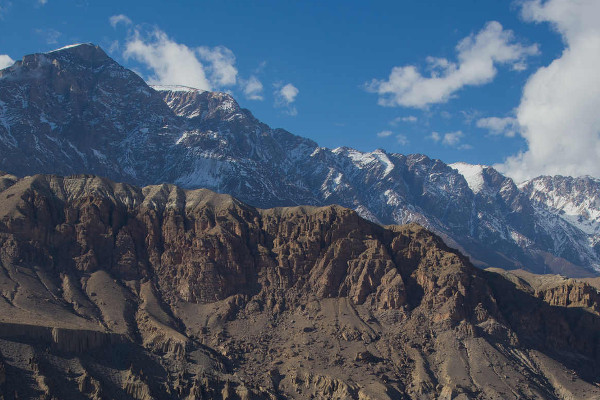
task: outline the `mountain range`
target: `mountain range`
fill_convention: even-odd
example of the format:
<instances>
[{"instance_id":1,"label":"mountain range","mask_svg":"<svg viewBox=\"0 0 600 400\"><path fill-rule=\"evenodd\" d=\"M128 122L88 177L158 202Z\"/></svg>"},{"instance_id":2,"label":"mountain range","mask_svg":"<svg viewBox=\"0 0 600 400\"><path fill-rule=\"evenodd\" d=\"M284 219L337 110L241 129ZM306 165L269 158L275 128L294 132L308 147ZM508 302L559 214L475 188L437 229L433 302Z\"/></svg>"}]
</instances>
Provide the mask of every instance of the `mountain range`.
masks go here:
<instances>
[{"instance_id":1,"label":"mountain range","mask_svg":"<svg viewBox=\"0 0 600 400\"><path fill-rule=\"evenodd\" d=\"M593 276L600 272L600 181L591 177L542 176L519 184L490 167L459 163L449 165L421 154L403 155L379 150L362 152L346 147L330 149L281 129L274 129L257 120L250 111L240 107L230 94L180 87L150 86L135 73L121 66L96 45L80 44L45 53L28 55L0 72L0 169L21 177L41 173L70 174L89 173L140 186L171 183L187 189L204 188L232 195L246 203L261 208L302 205L322 206L336 204L353 209L362 217L383 225L417 223L439 234L447 243L468 255L474 264L481 267L522 268L539 273L551 272L571 276Z\"/></svg>"}]
</instances>

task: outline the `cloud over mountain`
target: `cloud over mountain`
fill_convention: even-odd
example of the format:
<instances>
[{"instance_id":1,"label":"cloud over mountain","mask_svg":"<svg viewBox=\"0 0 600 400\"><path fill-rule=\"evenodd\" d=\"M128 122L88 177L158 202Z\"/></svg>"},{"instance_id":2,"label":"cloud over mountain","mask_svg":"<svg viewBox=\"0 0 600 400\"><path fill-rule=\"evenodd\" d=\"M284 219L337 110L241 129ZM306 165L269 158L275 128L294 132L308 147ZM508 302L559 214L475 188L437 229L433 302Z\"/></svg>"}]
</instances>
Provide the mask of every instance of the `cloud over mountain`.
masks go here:
<instances>
[{"instance_id":1,"label":"cloud over mountain","mask_svg":"<svg viewBox=\"0 0 600 400\"><path fill-rule=\"evenodd\" d=\"M427 57L429 76L423 75L415 65L397 66L393 68L387 80L374 79L366 85L367 91L379 94L378 103L383 106L397 106L423 108L433 104L446 102L465 86L478 86L491 82L497 74L497 65L507 65L519 71L525 67L524 63L527 57L538 53L538 46L534 44L529 46L516 42L512 31L504 29L499 22L491 21L486 24L482 30L463 39L456 46L457 62L453 62L445 58Z\"/></svg>"},{"instance_id":2,"label":"cloud over mountain","mask_svg":"<svg viewBox=\"0 0 600 400\"><path fill-rule=\"evenodd\" d=\"M209 80L205 71L205 67L201 61L196 50L174 41L164 32L155 28L150 34L145 34L136 29L128 39L125 46L124 57L128 59L132 58L145 65L153 74L148 78L149 83L167 85L184 85L205 90L210 90L214 87Z\"/></svg>"},{"instance_id":3,"label":"cloud over mountain","mask_svg":"<svg viewBox=\"0 0 600 400\"><path fill-rule=\"evenodd\" d=\"M240 84L244 93L245 97L250 100L263 100L263 94L262 96L263 88L263 84L256 76L252 75L248 80L240 79Z\"/></svg>"},{"instance_id":4,"label":"cloud over mountain","mask_svg":"<svg viewBox=\"0 0 600 400\"><path fill-rule=\"evenodd\" d=\"M6 55L0 55L0 69L3 69L13 64L14 62L14 61L10 56Z\"/></svg>"},{"instance_id":5,"label":"cloud over mountain","mask_svg":"<svg viewBox=\"0 0 600 400\"><path fill-rule=\"evenodd\" d=\"M290 83L286 83L288 84L281 86L280 84L276 85L276 89L274 93L275 97L275 105L278 107L282 107L286 108L286 113L293 116L297 115L297 109L292 105L295 101L297 96L300 90Z\"/></svg>"},{"instance_id":6,"label":"cloud over mountain","mask_svg":"<svg viewBox=\"0 0 600 400\"><path fill-rule=\"evenodd\" d=\"M477 119L476 126L483 129L487 129L492 135L504 135L508 137L514 137L518 128L518 121L513 117L505 117L501 118L497 117L488 117L484 118Z\"/></svg>"},{"instance_id":7,"label":"cloud over mountain","mask_svg":"<svg viewBox=\"0 0 600 400\"><path fill-rule=\"evenodd\" d=\"M116 28L119 24L131 25L132 23L131 19L125 15L124 14L120 14L118 15L114 15L109 18L110 25L114 27L112 28Z\"/></svg>"},{"instance_id":8,"label":"cloud over mountain","mask_svg":"<svg viewBox=\"0 0 600 400\"><path fill-rule=\"evenodd\" d=\"M580 176L585 174L600 176L600 166L597 161L600 156L600 76L597 69L600 64L600 25L597 20L600 13L600 3L596 0L552 0L546 1L534 0L523 3L522 14L526 20L537 23L548 22L562 36L565 46L563 53L549 64L537 70L529 79L525 87L517 113L518 122L521 128L520 133L527 142L529 148L524 152L508 158L505 163L497 167L518 181L542 174L549 175L559 174Z\"/></svg>"}]
</instances>

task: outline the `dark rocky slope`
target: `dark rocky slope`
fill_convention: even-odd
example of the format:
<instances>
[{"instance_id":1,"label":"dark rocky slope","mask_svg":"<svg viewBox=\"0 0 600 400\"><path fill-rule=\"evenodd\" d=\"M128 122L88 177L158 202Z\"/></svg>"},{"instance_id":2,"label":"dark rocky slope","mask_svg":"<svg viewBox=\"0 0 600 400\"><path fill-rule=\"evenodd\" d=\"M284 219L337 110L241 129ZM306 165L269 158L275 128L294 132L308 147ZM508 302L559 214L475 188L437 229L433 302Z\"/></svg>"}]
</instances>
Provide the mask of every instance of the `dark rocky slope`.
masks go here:
<instances>
[{"instance_id":1,"label":"dark rocky slope","mask_svg":"<svg viewBox=\"0 0 600 400\"><path fill-rule=\"evenodd\" d=\"M171 185L136 187L86 175L65 178L43 174L21 179L4 174L0 179L0 382L3 398L226 399L440 399L591 399L600 397L600 320L596 293L583 284L579 303L558 289L539 296L526 281L473 267L464 256L447 247L438 237L416 225L382 227L359 217L356 212L338 206L255 209L233 198L206 190L187 191Z\"/></svg>"}]
</instances>

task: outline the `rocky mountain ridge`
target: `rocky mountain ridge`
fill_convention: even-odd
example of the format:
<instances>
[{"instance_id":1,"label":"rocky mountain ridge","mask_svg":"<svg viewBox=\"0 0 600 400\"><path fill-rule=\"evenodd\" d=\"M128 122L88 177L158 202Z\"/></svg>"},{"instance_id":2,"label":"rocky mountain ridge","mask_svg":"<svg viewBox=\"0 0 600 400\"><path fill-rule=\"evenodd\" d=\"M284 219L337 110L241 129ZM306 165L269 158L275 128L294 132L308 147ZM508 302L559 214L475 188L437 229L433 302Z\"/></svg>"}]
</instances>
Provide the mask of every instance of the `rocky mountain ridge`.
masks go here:
<instances>
[{"instance_id":1,"label":"rocky mountain ridge","mask_svg":"<svg viewBox=\"0 0 600 400\"><path fill-rule=\"evenodd\" d=\"M460 248L477 265L485 267L524 268L538 272L554 272L572 276L595 275L600 267L600 249L597 245L595 202L582 203L579 197L596 198L595 185L588 185L585 194L578 192L577 185L560 185L558 177L538 178L559 188L549 198L535 181L519 185L489 167L470 168L466 180L458 165L451 166L423 155L390 154L382 150L361 152L348 148L328 149L281 129L273 129L257 120L228 94L177 87L149 87L139 76L116 63L97 46L85 43L49 53L29 55L0 73L0 168L20 176L47 173L69 174L87 172L138 185L172 183L188 188L206 188L233 195L247 203L260 207L339 204L357 211L361 216L380 224L401 224L416 222L441 235L451 246Z\"/></svg>"},{"instance_id":2,"label":"rocky mountain ridge","mask_svg":"<svg viewBox=\"0 0 600 400\"><path fill-rule=\"evenodd\" d=\"M436 236L417 225L383 227L361 218L356 212L339 206L256 209L226 195L204 189L188 190L165 184L141 188L89 175L65 176L38 175L22 178L3 173L0 179L0 390L4 398L85 399L326 399L593 399L600 396L600 322L598 292L589 284L576 280L480 270Z\"/></svg>"}]
</instances>

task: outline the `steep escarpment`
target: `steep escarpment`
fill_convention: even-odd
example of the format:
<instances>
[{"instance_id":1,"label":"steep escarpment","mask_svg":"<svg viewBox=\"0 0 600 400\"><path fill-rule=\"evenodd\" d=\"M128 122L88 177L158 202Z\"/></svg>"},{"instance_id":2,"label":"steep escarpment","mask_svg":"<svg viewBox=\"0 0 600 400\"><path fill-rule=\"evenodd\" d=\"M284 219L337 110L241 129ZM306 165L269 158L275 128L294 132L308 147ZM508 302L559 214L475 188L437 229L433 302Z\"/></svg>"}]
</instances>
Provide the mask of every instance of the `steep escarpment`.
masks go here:
<instances>
[{"instance_id":1,"label":"steep escarpment","mask_svg":"<svg viewBox=\"0 0 600 400\"><path fill-rule=\"evenodd\" d=\"M600 314L600 293L598 290L598 280L595 278L573 279L558 275L536 275L523 270L506 271L492 268L488 270L501 274L516 284L521 290L526 291L543 300L544 302L554 306L567 307L584 308L596 314Z\"/></svg>"},{"instance_id":2,"label":"steep escarpment","mask_svg":"<svg viewBox=\"0 0 600 400\"><path fill-rule=\"evenodd\" d=\"M473 267L464 256L446 246L441 239L417 225L383 227L361 218L356 212L339 206L255 209L231 197L203 189L190 191L166 184L140 188L89 175L66 177L39 175L19 179L7 174L0 177L0 379L4 398L92 398L285 399L334 398L343 399L532 398L547 399L596 398L600 393L595 384L600 370L600 328L595 291L571 288L566 303L559 290L536 291L517 279Z\"/></svg>"}]
</instances>

